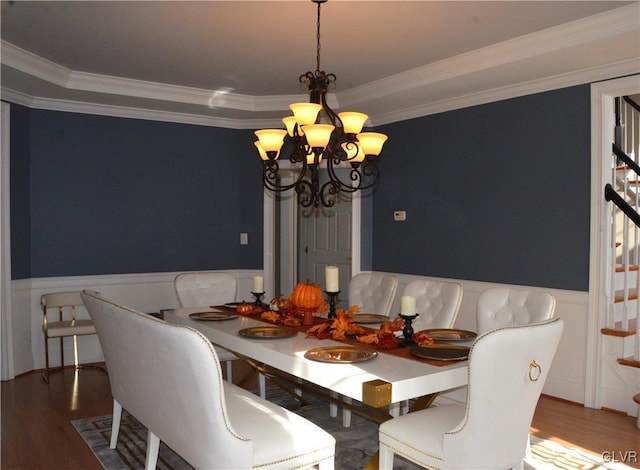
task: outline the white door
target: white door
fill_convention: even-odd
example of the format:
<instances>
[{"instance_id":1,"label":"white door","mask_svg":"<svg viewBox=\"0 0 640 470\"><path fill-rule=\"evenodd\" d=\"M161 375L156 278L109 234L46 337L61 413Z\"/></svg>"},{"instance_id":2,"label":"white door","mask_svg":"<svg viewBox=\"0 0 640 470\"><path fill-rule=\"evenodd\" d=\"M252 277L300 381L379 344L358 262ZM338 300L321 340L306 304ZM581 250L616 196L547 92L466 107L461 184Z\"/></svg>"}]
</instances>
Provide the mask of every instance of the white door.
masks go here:
<instances>
[{"instance_id":1,"label":"white door","mask_svg":"<svg viewBox=\"0 0 640 470\"><path fill-rule=\"evenodd\" d=\"M324 268L328 265L339 266L339 286L341 293L338 298L338 306L344 308L347 304L347 297L348 287L352 274L351 268L352 264L352 199L349 193L341 193L335 205L330 208L307 208L299 207L298 212L298 282L309 280L318 284L325 290L325 273Z\"/></svg>"}]
</instances>

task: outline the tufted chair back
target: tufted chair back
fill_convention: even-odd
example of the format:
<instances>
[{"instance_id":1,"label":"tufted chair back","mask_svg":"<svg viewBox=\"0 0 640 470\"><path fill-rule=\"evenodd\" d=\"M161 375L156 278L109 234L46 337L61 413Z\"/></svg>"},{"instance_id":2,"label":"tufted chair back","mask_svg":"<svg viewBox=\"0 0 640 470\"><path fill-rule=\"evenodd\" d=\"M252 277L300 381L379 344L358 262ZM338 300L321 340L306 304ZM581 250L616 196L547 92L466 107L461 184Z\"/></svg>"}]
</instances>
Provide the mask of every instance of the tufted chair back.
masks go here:
<instances>
[{"instance_id":1,"label":"tufted chair back","mask_svg":"<svg viewBox=\"0 0 640 470\"><path fill-rule=\"evenodd\" d=\"M383 315L389 316L396 294L398 282L397 277L393 275L367 272L358 274L353 277L350 282L348 295L349 305L357 305L361 307L360 312Z\"/></svg>"},{"instance_id":2,"label":"tufted chair back","mask_svg":"<svg viewBox=\"0 0 640 470\"><path fill-rule=\"evenodd\" d=\"M451 282L432 280L415 280L408 283L405 287L402 294L403 296L407 295L415 297L418 316L413 323L414 328L417 332L422 329L439 328L452 328L458 314L461 303L463 291L462 285L455 282Z\"/></svg>"},{"instance_id":3,"label":"tufted chair back","mask_svg":"<svg viewBox=\"0 0 640 470\"><path fill-rule=\"evenodd\" d=\"M553 317L555 308L555 298L548 292L500 287L488 289L480 295L477 306L477 313L478 333L482 333L492 329L507 326L522 325L544 321Z\"/></svg>"},{"instance_id":4,"label":"tufted chair back","mask_svg":"<svg viewBox=\"0 0 640 470\"><path fill-rule=\"evenodd\" d=\"M547 377L562 334L563 320L553 319L540 323L498 328L479 336L472 347L469 358L469 398L466 404L456 403L431 407L386 421L379 427L380 447L380 470L391 470L395 452L425 468L467 469L476 468L490 469L521 468L526 452L529 430L535 409Z\"/></svg>"},{"instance_id":5,"label":"tufted chair back","mask_svg":"<svg viewBox=\"0 0 640 470\"><path fill-rule=\"evenodd\" d=\"M218 305L222 305L236 300L237 282L235 277L229 273L221 272L199 272L195 273L182 273L177 275L174 281L175 289L182 307L192 307Z\"/></svg>"}]
</instances>

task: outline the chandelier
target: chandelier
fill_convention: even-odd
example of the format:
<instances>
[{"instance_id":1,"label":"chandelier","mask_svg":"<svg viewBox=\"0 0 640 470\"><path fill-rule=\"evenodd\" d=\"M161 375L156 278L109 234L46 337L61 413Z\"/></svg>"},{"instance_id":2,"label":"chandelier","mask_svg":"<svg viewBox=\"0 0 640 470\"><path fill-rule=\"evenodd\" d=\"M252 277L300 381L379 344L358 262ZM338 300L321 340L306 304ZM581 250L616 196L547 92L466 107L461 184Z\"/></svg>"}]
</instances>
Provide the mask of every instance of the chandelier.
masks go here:
<instances>
[{"instance_id":1,"label":"chandelier","mask_svg":"<svg viewBox=\"0 0 640 470\"><path fill-rule=\"evenodd\" d=\"M327 90L331 86L335 87L336 75L320 70L320 18L321 4L328 0L310 0L317 5L317 64L315 72L307 72L299 77L300 84L309 88L309 103L294 103L289 106L293 114L282 119L286 129L265 129L254 131L259 140L254 143L263 162L263 184L269 190L279 192L295 189L299 204L304 207L333 206L340 192L351 193L373 187L377 182L380 174L375 160L388 136L375 132L361 132L369 116L358 112L345 112L335 113L328 105L326 99ZM281 184L278 161L284 153L290 154L286 158L301 169L292 184ZM328 180L321 183L319 173L322 161L326 162ZM342 163L349 176L337 171Z\"/></svg>"}]
</instances>

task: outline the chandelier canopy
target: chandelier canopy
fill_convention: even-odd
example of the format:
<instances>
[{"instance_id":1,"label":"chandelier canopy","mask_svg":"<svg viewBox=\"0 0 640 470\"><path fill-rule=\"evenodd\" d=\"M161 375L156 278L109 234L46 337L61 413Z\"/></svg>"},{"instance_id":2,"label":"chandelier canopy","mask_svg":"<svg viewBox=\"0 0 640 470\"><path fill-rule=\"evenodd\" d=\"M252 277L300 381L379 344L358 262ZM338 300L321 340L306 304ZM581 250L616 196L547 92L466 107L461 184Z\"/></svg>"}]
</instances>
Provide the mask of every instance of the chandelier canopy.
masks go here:
<instances>
[{"instance_id":1,"label":"chandelier canopy","mask_svg":"<svg viewBox=\"0 0 640 470\"><path fill-rule=\"evenodd\" d=\"M372 187L377 183L379 176L376 160L387 138L384 134L373 132L361 132L369 116L358 112L344 112L336 113L327 105L326 96L329 86L335 86L336 75L320 70L320 24L321 4L328 0L310 0L317 5L317 64L315 72L309 71L299 77L301 86L307 86L309 93L309 103L294 103L289 106L293 114L282 119L286 129L265 129L254 131L259 140L254 143L263 162L263 184L267 189L278 192L294 189L298 196L298 201L303 207L318 206L330 207L335 204L337 195L341 192L351 193ZM298 164L300 171L293 183L281 185L278 162L282 153L289 153L288 160L293 164ZM321 184L319 176L320 164L325 160L329 179ZM348 178L340 179L338 171L342 162L348 170Z\"/></svg>"}]
</instances>

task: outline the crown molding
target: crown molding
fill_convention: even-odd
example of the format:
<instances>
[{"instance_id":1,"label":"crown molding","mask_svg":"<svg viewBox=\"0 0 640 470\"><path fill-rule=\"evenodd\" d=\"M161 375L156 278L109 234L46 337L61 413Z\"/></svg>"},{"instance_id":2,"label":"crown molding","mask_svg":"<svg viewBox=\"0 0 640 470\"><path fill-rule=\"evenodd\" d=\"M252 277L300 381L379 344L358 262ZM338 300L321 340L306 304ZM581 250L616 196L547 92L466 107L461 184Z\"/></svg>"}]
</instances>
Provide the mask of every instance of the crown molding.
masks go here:
<instances>
[{"instance_id":1,"label":"crown molding","mask_svg":"<svg viewBox=\"0 0 640 470\"><path fill-rule=\"evenodd\" d=\"M273 120L239 120L201 115L140 108L136 107L128 107L85 102L33 97L20 92L2 87L1 92L1 100L13 103L34 109L106 116L123 118L148 120L234 129L253 129L273 124Z\"/></svg>"},{"instance_id":2,"label":"crown molding","mask_svg":"<svg viewBox=\"0 0 640 470\"><path fill-rule=\"evenodd\" d=\"M0 60L4 65L66 89L95 93L202 106L204 110L202 114L150 109L30 96L19 91L2 88L2 99L33 108L62 111L240 129L251 129L281 125L279 118L235 119L206 115L217 108L249 112L281 112L289 109L290 102L307 101L306 95L255 96L236 94L230 89L210 90L74 71L31 53L5 41L1 41L2 53ZM329 105L336 109L387 98L393 95L440 83L515 62L538 57L564 49L639 30L637 3L621 8L493 45L387 77L328 96ZM638 59L587 69L456 97L378 113L371 112L370 124L378 125L563 87L638 73Z\"/></svg>"},{"instance_id":3,"label":"crown molding","mask_svg":"<svg viewBox=\"0 0 640 470\"><path fill-rule=\"evenodd\" d=\"M416 106L374 115L370 119L370 125L377 126L488 103L572 86L626 76L640 74L640 62L632 59L597 67L504 87L497 88L441 101L422 104ZM192 114L73 101L58 100L34 97L2 87L2 99L11 102L31 108L38 109L108 116L124 118L149 120L234 129L255 129L281 126L281 119L230 119Z\"/></svg>"},{"instance_id":4,"label":"crown molding","mask_svg":"<svg viewBox=\"0 0 640 470\"><path fill-rule=\"evenodd\" d=\"M374 99L379 98L456 78L503 65L537 57L572 47L634 31L640 29L638 5L630 5L615 10L502 42L419 67L358 86L340 93L340 102L342 106L350 106Z\"/></svg>"},{"instance_id":5,"label":"crown molding","mask_svg":"<svg viewBox=\"0 0 640 470\"><path fill-rule=\"evenodd\" d=\"M640 74L640 62L635 59L631 59L612 64L585 69L578 71L493 89L445 100L417 105L413 107L377 114L371 125L376 126L469 107L547 91L626 76Z\"/></svg>"},{"instance_id":6,"label":"crown molding","mask_svg":"<svg viewBox=\"0 0 640 470\"><path fill-rule=\"evenodd\" d=\"M71 70L5 41L0 40L1 52L0 62L4 65L61 87L66 88L71 74Z\"/></svg>"}]
</instances>

